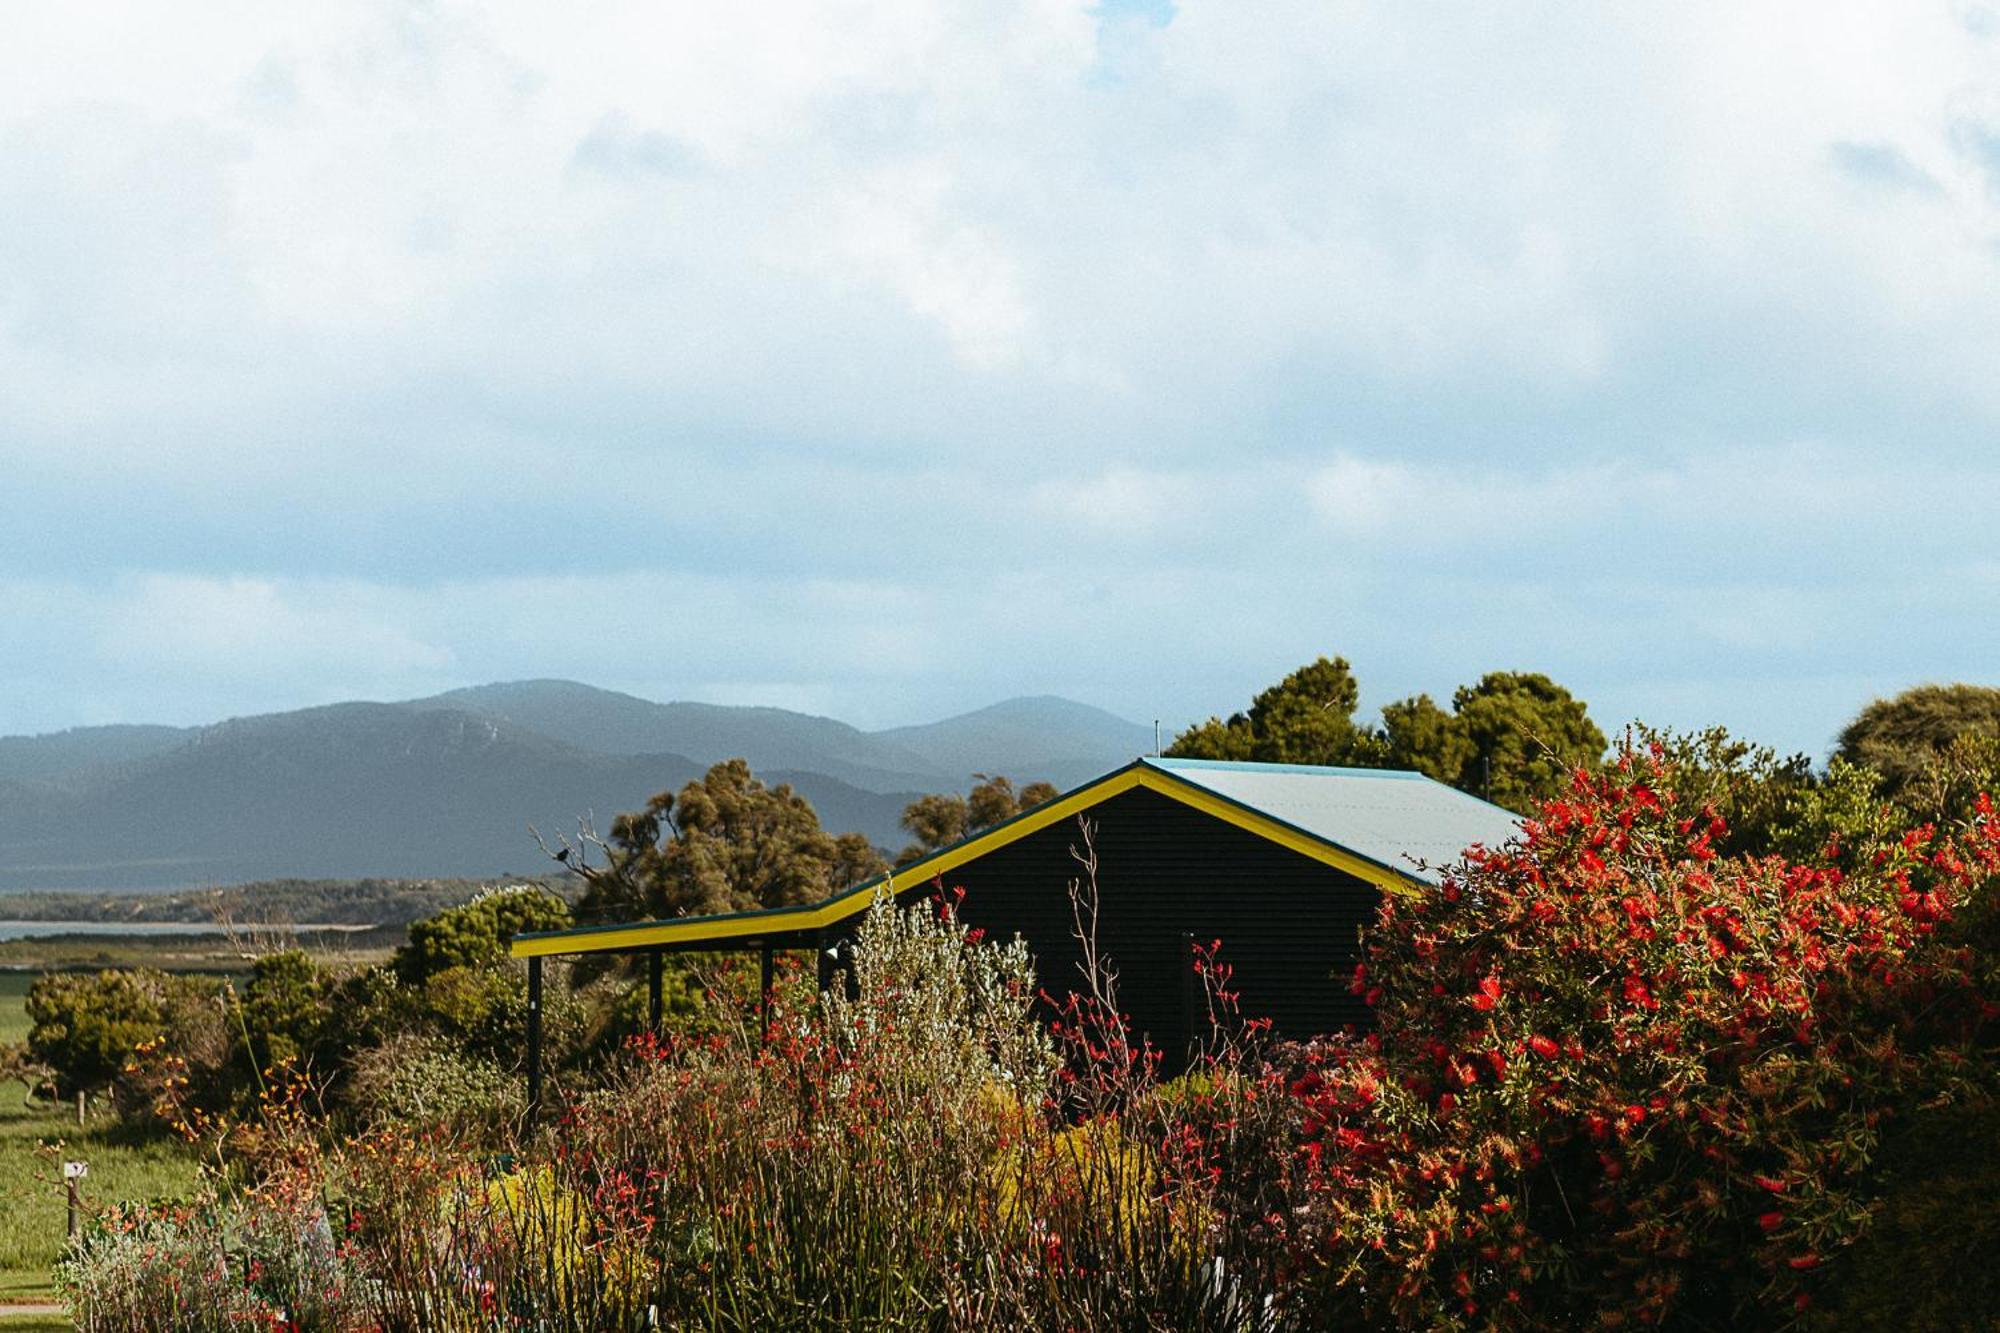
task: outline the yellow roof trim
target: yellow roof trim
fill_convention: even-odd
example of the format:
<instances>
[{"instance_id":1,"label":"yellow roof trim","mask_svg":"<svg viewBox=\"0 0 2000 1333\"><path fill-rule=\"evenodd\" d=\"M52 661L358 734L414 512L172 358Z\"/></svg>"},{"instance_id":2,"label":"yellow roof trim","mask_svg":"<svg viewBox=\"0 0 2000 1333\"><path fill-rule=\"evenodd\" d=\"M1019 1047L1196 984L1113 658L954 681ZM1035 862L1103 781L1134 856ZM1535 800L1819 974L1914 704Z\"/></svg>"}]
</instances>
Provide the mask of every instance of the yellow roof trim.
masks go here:
<instances>
[{"instance_id":1,"label":"yellow roof trim","mask_svg":"<svg viewBox=\"0 0 2000 1333\"><path fill-rule=\"evenodd\" d=\"M938 851L882 878L817 904L795 908L637 923L624 927L514 939L509 949L514 957L569 955L745 939L821 929L863 912L878 892L900 893L938 878L967 863L1132 789L1145 788L1389 891L1407 892L1419 887L1413 879L1184 780L1167 771L1139 763L1119 771L958 844Z\"/></svg>"}]
</instances>

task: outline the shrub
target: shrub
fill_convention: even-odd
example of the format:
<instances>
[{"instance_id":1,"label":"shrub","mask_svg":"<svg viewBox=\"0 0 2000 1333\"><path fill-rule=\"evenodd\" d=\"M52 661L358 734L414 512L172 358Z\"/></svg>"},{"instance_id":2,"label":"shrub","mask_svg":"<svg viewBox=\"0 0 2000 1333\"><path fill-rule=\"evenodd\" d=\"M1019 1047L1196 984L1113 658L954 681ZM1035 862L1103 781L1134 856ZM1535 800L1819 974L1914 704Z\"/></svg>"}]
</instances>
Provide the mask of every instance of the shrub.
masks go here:
<instances>
[{"instance_id":1,"label":"shrub","mask_svg":"<svg viewBox=\"0 0 2000 1333\"><path fill-rule=\"evenodd\" d=\"M119 1078L137 1051L179 1027L195 1034L205 1026L198 1016L204 1006L214 1006L214 983L145 969L87 974L43 973L30 987L25 1005L32 1025L27 1044L32 1057L53 1069L64 1091L103 1089Z\"/></svg>"},{"instance_id":2,"label":"shrub","mask_svg":"<svg viewBox=\"0 0 2000 1333\"><path fill-rule=\"evenodd\" d=\"M1888 1143L1883 1156L1885 1193L1867 1236L1856 1246L1849 1269L1833 1290L1831 1328L1856 1333L1899 1333L1903 1330L2000 1330L2000 1271L1992 1260L2000 1251L2000 1162L1989 1149L2000 1137L2000 1102L1926 1110Z\"/></svg>"},{"instance_id":3,"label":"shrub","mask_svg":"<svg viewBox=\"0 0 2000 1333\"><path fill-rule=\"evenodd\" d=\"M1302 1052L1290 1073L1313 1173L1301 1242L1324 1257L1326 1278L1377 1316L1408 1326L1536 1327L1572 1323L1677 1323L1691 1328L1774 1321L1809 1307L1824 1274L1867 1229L1883 1129L1933 1095L1971 1087L1991 1072L1972 1056L1999 1012L1980 993L1969 956L1943 929L1966 898L1988 896L2000 864L2000 831L1987 804L1972 825L1947 833L1925 825L1832 863L1715 856L1721 821L1678 802L1671 769L1652 754L1627 754L1601 779L1578 774L1568 799L1548 803L1519 846L1475 851L1438 893L1386 900L1355 982L1376 1008L1380 1028L1364 1042L1324 1043Z\"/></svg>"},{"instance_id":4,"label":"shrub","mask_svg":"<svg viewBox=\"0 0 2000 1333\"><path fill-rule=\"evenodd\" d=\"M450 1141L465 1146L502 1141L517 1128L526 1105L519 1072L470 1055L451 1043L405 1034L357 1055L347 1101L366 1125L378 1128L390 1125L443 1130Z\"/></svg>"},{"instance_id":5,"label":"shrub","mask_svg":"<svg viewBox=\"0 0 2000 1333\"><path fill-rule=\"evenodd\" d=\"M460 967L483 968L506 959L510 940L517 933L562 929L572 923L571 909L564 900L538 886L522 885L485 891L465 904L449 908L409 925L407 944L398 950L395 960L396 973L407 982L418 983L443 970Z\"/></svg>"},{"instance_id":6,"label":"shrub","mask_svg":"<svg viewBox=\"0 0 2000 1333\"><path fill-rule=\"evenodd\" d=\"M111 1212L90 1229L55 1270L57 1284L83 1333L165 1333L220 1333L269 1323L274 1312L239 1280L245 1270L234 1264L224 1233L226 1213L218 1207L160 1206Z\"/></svg>"}]
</instances>

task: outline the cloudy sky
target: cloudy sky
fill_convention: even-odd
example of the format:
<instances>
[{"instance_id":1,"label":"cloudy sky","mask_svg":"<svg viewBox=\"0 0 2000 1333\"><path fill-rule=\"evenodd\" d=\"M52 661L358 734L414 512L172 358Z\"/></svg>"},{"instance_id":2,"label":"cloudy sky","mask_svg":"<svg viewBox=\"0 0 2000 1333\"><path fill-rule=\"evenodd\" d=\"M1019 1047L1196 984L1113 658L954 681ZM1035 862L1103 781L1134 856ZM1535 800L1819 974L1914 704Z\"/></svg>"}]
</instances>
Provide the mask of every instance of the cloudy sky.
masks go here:
<instances>
[{"instance_id":1,"label":"cloudy sky","mask_svg":"<svg viewBox=\"0 0 2000 1333\"><path fill-rule=\"evenodd\" d=\"M120 720L176 721L550 674L663 697L775 703L887 726L1025 693L1057 692L1168 724L1221 710L1320 651L1349 656L1372 704L1502 667L1544 669L1585 695L1602 721L1713 722L1815 754L1867 697L1925 679L2000 680L2000 8L1973 0L1446 4L1393 0L639 3L77 4L9 5L0 42L0 733Z\"/></svg>"}]
</instances>

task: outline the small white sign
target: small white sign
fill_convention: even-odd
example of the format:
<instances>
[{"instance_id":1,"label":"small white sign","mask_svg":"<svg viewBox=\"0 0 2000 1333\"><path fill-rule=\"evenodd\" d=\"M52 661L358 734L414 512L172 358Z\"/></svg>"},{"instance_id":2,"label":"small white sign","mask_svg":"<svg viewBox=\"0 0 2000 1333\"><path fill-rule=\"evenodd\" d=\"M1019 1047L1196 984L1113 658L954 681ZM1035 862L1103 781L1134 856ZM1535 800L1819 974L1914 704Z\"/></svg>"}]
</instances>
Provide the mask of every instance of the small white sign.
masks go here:
<instances>
[{"instance_id":1,"label":"small white sign","mask_svg":"<svg viewBox=\"0 0 2000 1333\"><path fill-rule=\"evenodd\" d=\"M63 1166L63 1175L66 1180L75 1180L85 1178L88 1174L88 1163L81 1161L66 1161Z\"/></svg>"}]
</instances>

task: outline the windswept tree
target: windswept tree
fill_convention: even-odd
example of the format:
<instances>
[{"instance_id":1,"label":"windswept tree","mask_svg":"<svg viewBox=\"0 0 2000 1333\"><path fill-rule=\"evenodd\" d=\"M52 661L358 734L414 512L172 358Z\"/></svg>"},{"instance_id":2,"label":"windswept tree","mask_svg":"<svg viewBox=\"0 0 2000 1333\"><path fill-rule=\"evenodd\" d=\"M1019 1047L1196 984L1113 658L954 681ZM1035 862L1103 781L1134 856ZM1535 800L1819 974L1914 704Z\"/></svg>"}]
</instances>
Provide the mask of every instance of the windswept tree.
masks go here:
<instances>
[{"instance_id":1,"label":"windswept tree","mask_svg":"<svg viewBox=\"0 0 2000 1333\"><path fill-rule=\"evenodd\" d=\"M796 905L818 901L886 870L882 856L859 834L834 835L823 829L810 803L787 784L768 786L755 777L744 759L719 763L677 792L658 793L641 811L618 815L605 839L586 838L604 855L602 864L586 864L588 845L567 844L554 854L589 881L577 915L586 920L644 917L664 918Z\"/></svg>"},{"instance_id":2,"label":"windswept tree","mask_svg":"<svg viewBox=\"0 0 2000 1333\"><path fill-rule=\"evenodd\" d=\"M1894 796L1923 775L1958 742L2000 741L2000 688L1960 684L1918 686L1886 699L1877 699L1866 706L1840 734L1836 755L1847 762L1871 768L1882 776L1887 794Z\"/></svg>"},{"instance_id":3,"label":"windswept tree","mask_svg":"<svg viewBox=\"0 0 2000 1333\"><path fill-rule=\"evenodd\" d=\"M1016 789L1009 778L976 773L974 785L967 794L945 793L924 796L906 806L899 821L914 840L898 855L896 864L904 865L1047 802L1059 794L1052 783L1037 781Z\"/></svg>"}]
</instances>

